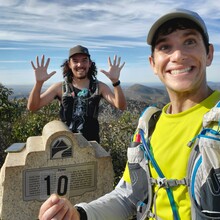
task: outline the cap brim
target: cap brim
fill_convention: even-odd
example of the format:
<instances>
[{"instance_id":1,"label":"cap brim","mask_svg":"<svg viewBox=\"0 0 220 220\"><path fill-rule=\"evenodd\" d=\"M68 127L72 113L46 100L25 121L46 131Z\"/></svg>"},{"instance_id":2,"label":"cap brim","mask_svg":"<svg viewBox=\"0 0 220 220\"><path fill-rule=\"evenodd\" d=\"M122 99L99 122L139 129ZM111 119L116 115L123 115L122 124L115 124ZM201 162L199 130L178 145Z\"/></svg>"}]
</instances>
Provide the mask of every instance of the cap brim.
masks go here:
<instances>
[{"instance_id":1,"label":"cap brim","mask_svg":"<svg viewBox=\"0 0 220 220\"><path fill-rule=\"evenodd\" d=\"M176 18L185 18L190 20L196 23L204 32L204 33L208 39L208 36L206 26L204 22L198 14L194 12L186 10L181 9L181 10L176 9L175 11L170 12L165 15L161 17L153 24L148 33L147 40L147 42L150 46L152 43L152 41L156 32L161 25L170 20Z\"/></svg>"}]
</instances>

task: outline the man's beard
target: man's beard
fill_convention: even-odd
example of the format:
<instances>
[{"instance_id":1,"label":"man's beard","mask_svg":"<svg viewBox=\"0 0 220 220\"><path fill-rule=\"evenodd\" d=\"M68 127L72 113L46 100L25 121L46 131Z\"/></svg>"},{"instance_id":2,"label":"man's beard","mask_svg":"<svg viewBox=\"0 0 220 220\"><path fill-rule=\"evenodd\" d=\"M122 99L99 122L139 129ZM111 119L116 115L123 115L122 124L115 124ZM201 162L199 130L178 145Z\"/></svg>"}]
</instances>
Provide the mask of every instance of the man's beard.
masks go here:
<instances>
[{"instance_id":1,"label":"man's beard","mask_svg":"<svg viewBox=\"0 0 220 220\"><path fill-rule=\"evenodd\" d=\"M75 76L75 78L80 79L86 79L87 77L87 75L83 75L85 76Z\"/></svg>"},{"instance_id":2,"label":"man's beard","mask_svg":"<svg viewBox=\"0 0 220 220\"><path fill-rule=\"evenodd\" d=\"M81 69L76 69L76 74L73 73L73 76L77 79L86 79L88 76L88 71L87 73L86 69L83 68L84 72L84 74L80 73ZM79 70L79 74L78 72Z\"/></svg>"}]
</instances>

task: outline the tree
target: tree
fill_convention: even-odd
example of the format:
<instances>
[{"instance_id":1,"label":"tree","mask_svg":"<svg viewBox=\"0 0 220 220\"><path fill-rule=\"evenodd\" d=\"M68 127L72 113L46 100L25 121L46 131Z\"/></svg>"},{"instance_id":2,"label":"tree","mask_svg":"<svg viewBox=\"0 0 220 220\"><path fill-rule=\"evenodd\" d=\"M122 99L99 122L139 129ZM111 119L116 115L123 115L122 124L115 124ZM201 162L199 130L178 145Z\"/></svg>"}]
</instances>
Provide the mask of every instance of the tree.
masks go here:
<instances>
[{"instance_id":1,"label":"tree","mask_svg":"<svg viewBox=\"0 0 220 220\"><path fill-rule=\"evenodd\" d=\"M128 111L126 111L117 119L111 119L108 121L101 121L100 125L101 127L100 135L101 137L101 146L111 153L115 175L115 179L114 184L116 185L120 179L123 173L127 159L127 148L129 147L131 138L134 132L136 124L137 116Z\"/></svg>"},{"instance_id":2,"label":"tree","mask_svg":"<svg viewBox=\"0 0 220 220\"><path fill-rule=\"evenodd\" d=\"M20 116L20 117L15 120L14 123L12 131L13 135L13 140L17 142L26 142L27 138L31 136L41 136L42 134L43 127L49 122L53 120L59 120L58 111L59 113L59 107L58 105L55 101L44 107L38 111L34 113L29 111L26 108L23 112ZM26 107L27 103L27 100L24 101Z\"/></svg>"},{"instance_id":3,"label":"tree","mask_svg":"<svg viewBox=\"0 0 220 220\"><path fill-rule=\"evenodd\" d=\"M9 96L13 94L13 93L12 89L7 88L3 85L0 82L0 162L2 166L5 156L4 150L10 145L12 138L12 127L14 118L17 113L16 110L16 103L9 101Z\"/></svg>"},{"instance_id":4,"label":"tree","mask_svg":"<svg viewBox=\"0 0 220 220\"><path fill-rule=\"evenodd\" d=\"M114 171L115 173L115 178L114 185L116 185L122 176L126 164L127 158L127 149L130 144L132 136L133 135L137 125L138 119L142 111L146 107L146 103L138 101L131 100L127 100L128 105L127 110L123 112L113 107L105 101L101 103L99 119L100 123L100 128L101 146L111 153Z\"/></svg>"}]
</instances>

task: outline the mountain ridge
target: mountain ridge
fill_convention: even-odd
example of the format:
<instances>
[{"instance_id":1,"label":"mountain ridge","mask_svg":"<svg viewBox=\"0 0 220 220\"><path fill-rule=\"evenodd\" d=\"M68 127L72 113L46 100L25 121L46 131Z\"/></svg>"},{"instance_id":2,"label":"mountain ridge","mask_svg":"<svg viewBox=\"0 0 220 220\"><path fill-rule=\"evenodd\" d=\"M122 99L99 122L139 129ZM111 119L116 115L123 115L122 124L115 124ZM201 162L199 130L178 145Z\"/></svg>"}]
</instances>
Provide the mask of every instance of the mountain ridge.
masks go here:
<instances>
[{"instance_id":1,"label":"mountain ridge","mask_svg":"<svg viewBox=\"0 0 220 220\"><path fill-rule=\"evenodd\" d=\"M124 92L126 99L130 100L134 100L144 102L148 102L151 104L157 103L162 104L168 103L169 99L167 92L165 88L162 84L158 83L159 84L147 84L135 83L133 84L126 84L122 85L122 88ZM10 97L11 98L17 98L15 99L24 98L28 98L30 92L33 86L34 85L7 85L6 87L10 89L12 89L13 93ZM218 82L208 82L209 86L213 89L216 90L220 90L220 83ZM46 90L47 89L49 85L48 86L44 86L42 90Z\"/></svg>"}]
</instances>

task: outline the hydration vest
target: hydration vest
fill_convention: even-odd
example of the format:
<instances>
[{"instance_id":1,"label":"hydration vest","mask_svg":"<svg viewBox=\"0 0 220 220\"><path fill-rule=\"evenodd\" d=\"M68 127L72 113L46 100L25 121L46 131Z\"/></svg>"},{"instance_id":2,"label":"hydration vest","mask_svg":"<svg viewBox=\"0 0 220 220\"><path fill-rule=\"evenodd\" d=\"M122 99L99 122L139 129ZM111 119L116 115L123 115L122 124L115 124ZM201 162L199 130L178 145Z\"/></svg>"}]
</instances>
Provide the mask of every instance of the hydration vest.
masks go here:
<instances>
[{"instance_id":1,"label":"hydration vest","mask_svg":"<svg viewBox=\"0 0 220 220\"><path fill-rule=\"evenodd\" d=\"M99 104L101 97L99 94L99 90L98 81L95 79L91 79L90 82L89 89L84 89L80 90L76 88L70 83L65 80L62 85L62 97L60 109L60 117L63 122L67 125L72 132L77 133L82 133L84 137L88 140L95 140L99 143L99 127L98 118Z\"/></svg>"},{"instance_id":2,"label":"hydration vest","mask_svg":"<svg viewBox=\"0 0 220 220\"><path fill-rule=\"evenodd\" d=\"M156 123L160 116L161 110L155 107L147 107L139 119L139 121L134 140L128 149L128 164L129 170L133 193L135 195L137 207L137 220L144 220L149 218L160 219L156 214L156 194L153 195L153 187L155 184L165 189L170 202L174 220L178 220L180 219L172 192L172 187L177 187L180 185L186 185L190 194L191 206L191 219L197 220L220 219L220 127L216 129L213 129L213 125L220 126L220 102L208 112L204 116L202 129L198 135L194 139L190 141L188 145L192 148L188 164L187 176L182 179L166 179L156 161L150 149L150 138L155 127ZM149 163L151 163L157 172L160 179L155 179L150 176ZM154 214L151 210L154 205ZM142 181L137 181L138 179Z\"/></svg>"}]
</instances>

